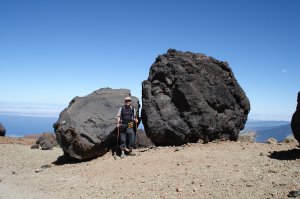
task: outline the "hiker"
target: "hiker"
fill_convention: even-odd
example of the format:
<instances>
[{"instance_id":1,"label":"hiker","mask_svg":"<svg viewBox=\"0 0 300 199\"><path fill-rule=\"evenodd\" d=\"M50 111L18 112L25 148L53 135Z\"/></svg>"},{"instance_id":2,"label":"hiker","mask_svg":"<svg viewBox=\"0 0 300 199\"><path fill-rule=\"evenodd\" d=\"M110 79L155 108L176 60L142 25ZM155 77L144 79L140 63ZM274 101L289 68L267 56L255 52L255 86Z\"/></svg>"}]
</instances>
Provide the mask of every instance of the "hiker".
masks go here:
<instances>
[{"instance_id":1,"label":"hiker","mask_svg":"<svg viewBox=\"0 0 300 199\"><path fill-rule=\"evenodd\" d=\"M131 106L131 98L126 96L125 101L125 105L120 108L118 113L117 116L117 128L120 128L120 144L119 146L121 150L121 158L123 158L126 156L125 153L129 155L135 155L132 151L133 146L135 141L135 136L133 128L134 128L134 121L137 125L138 121L136 113L135 108Z\"/></svg>"}]
</instances>

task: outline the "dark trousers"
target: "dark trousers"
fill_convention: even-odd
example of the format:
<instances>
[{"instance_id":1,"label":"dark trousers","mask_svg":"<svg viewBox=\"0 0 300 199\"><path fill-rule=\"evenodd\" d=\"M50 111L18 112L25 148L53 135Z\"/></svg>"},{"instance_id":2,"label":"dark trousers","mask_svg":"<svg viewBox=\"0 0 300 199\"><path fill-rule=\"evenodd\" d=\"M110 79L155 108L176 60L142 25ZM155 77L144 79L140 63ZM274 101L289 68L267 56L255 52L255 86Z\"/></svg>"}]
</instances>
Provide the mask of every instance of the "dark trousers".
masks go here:
<instances>
[{"instance_id":1,"label":"dark trousers","mask_svg":"<svg viewBox=\"0 0 300 199\"><path fill-rule=\"evenodd\" d=\"M135 135L133 129L131 128L126 128L122 130L120 134L120 144L119 146L122 151L125 147L129 149L132 149L134 144L135 139Z\"/></svg>"}]
</instances>

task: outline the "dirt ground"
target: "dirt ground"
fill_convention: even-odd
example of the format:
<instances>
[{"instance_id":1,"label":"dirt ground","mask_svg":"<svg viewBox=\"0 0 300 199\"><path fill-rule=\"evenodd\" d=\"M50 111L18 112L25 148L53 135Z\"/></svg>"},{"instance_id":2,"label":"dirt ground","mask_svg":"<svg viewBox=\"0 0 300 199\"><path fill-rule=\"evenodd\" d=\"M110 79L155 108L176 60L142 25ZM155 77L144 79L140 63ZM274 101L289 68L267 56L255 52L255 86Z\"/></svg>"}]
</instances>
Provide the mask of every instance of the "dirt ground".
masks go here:
<instances>
[{"instance_id":1,"label":"dirt ground","mask_svg":"<svg viewBox=\"0 0 300 199\"><path fill-rule=\"evenodd\" d=\"M56 147L52 150L46 151L35 149L30 149L30 145L18 142L7 142L7 138L0 138L0 147L0 199L15 198L101 198L183 198L286 198L290 190L300 190L300 150L295 143L285 144L270 144L235 142L223 142L204 144L192 144L182 147L159 147L147 150L142 149L140 153L136 150L137 155L115 160L110 153L91 161L78 163L67 163L61 160L62 150Z\"/></svg>"}]
</instances>

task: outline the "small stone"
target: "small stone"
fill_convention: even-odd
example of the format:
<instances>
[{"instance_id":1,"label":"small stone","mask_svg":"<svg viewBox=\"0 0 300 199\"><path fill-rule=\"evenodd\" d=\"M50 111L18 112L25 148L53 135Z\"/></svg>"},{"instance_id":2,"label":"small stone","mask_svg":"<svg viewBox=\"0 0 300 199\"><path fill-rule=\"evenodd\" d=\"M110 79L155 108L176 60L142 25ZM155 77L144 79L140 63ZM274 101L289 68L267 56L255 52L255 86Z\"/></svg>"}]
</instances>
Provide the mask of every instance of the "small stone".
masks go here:
<instances>
[{"instance_id":1,"label":"small stone","mask_svg":"<svg viewBox=\"0 0 300 199\"><path fill-rule=\"evenodd\" d=\"M180 151L180 149L179 148L175 148L174 152Z\"/></svg>"},{"instance_id":2,"label":"small stone","mask_svg":"<svg viewBox=\"0 0 300 199\"><path fill-rule=\"evenodd\" d=\"M269 138L267 141L268 144L277 144L277 140L274 138Z\"/></svg>"},{"instance_id":3,"label":"small stone","mask_svg":"<svg viewBox=\"0 0 300 199\"><path fill-rule=\"evenodd\" d=\"M13 174L16 174L16 172L14 171L10 172Z\"/></svg>"},{"instance_id":4,"label":"small stone","mask_svg":"<svg viewBox=\"0 0 300 199\"><path fill-rule=\"evenodd\" d=\"M262 153L258 154L261 156L264 156L264 154Z\"/></svg>"},{"instance_id":5,"label":"small stone","mask_svg":"<svg viewBox=\"0 0 300 199\"><path fill-rule=\"evenodd\" d=\"M204 144L204 141L201 139L199 139L197 143L202 144Z\"/></svg>"},{"instance_id":6,"label":"small stone","mask_svg":"<svg viewBox=\"0 0 300 199\"><path fill-rule=\"evenodd\" d=\"M292 190L294 191L290 191L288 195L288 197L296 197L300 196L300 191L296 191Z\"/></svg>"},{"instance_id":7,"label":"small stone","mask_svg":"<svg viewBox=\"0 0 300 199\"><path fill-rule=\"evenodd\" d=\"M40 168L38 169L36 169L35 172L38 173L44 170Z\"/></svg>"},{"instance_id":8,"label":"small stone","mask_svg":"<svg viewBox=\"0 0 300 199\"><path fill-rule=\"evenodd\" d=\"M51 168L51 165L47 164L44 165L40 167L43 168L41 169Z\"/></svg>"},{"instance_id":9,"label":"small stone","mask_svg":"<svg viewBox=\"0 0 300 199\"><path fill-rule=\"evenodd\" d=\"M288 184L282 183L280 183L279 186L286 186Z\"/></svg>"},{"instance_id":10,"label":"small stone","mask_svg":"<svg viewBox=\"0 0 300 199\"><path fill-rule=\"evenodd\" d=\"M176 187L176 192L181 192L182 190L183 189L179 186Z\"/></svg>"}]
</instances>

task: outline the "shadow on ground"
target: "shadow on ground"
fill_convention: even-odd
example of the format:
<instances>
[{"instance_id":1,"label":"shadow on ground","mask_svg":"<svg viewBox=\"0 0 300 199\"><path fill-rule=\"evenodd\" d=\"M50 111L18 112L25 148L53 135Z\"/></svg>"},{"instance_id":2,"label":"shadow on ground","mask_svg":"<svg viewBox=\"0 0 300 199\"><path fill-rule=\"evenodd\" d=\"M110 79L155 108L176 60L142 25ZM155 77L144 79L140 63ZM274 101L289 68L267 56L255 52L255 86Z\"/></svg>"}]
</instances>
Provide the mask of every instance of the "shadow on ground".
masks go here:
<instances>
[{"instance_id":1,"label":"shadow on ground","mask_svg":"<svg viewBox=\"0 0 300 199\"><path fill-rule=\"evenodd\" d=\"M83 160L81 160L75 159L65 155L61 155L63 156L59 156L56 161L55 160L52 164L59 166L67 164L76 164L84 162L87 162L93 159Z\"/></svg>"},{"instance_id":2,"label":"shadow on ground","mask_svg":"<svg viewBox=\"0 0 300 199\"><path fill-rule=\"evenodd\" d=\"M275 151L270 154L269 157L273 159L282 160L293 160L300 159L300 149L290 149L292 150L280 151Z\"/></svg>"}]
</instances>

